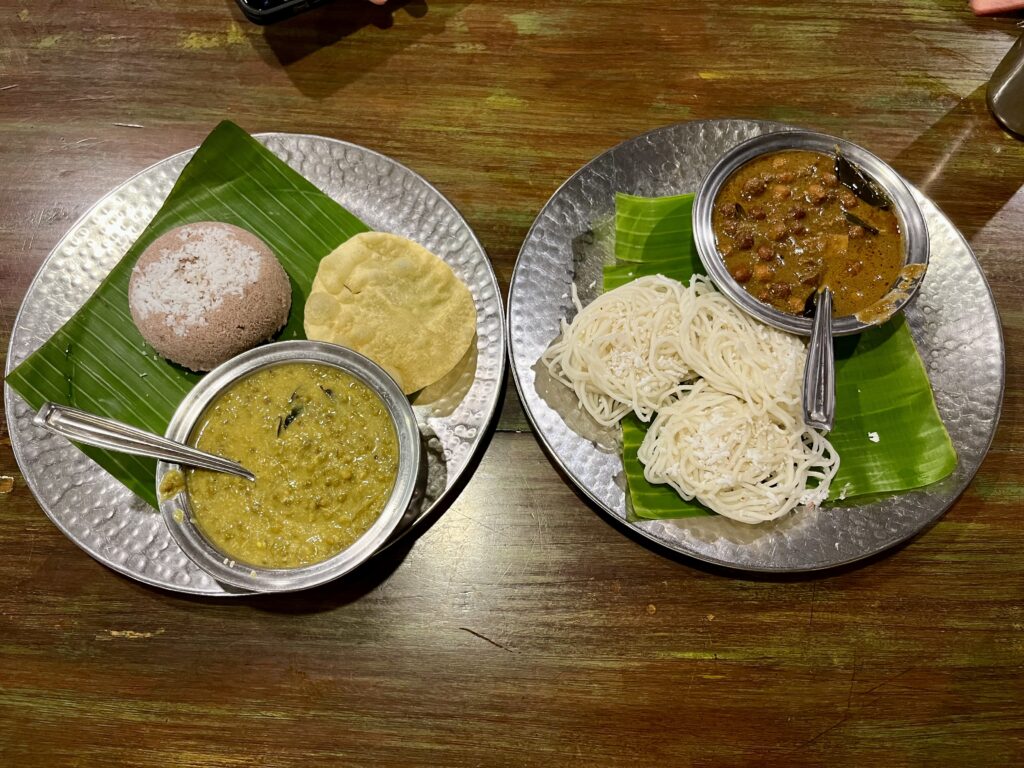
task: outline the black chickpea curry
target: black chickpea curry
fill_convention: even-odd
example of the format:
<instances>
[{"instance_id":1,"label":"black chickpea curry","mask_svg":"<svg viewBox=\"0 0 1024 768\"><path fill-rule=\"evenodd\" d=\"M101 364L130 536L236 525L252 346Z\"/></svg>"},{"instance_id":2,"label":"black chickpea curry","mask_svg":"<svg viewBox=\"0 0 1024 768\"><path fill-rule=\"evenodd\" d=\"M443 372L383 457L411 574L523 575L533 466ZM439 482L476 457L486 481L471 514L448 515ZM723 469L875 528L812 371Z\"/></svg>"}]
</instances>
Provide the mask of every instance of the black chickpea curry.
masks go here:
<instances>
[{"instance_id":1,"label":"black chickpea curry","mask_svg":"<svg viewBox=\"0 0 1024 768\"><path fill-rule=\"evenodd\" d=\"M882 299L896 282L904 262L904 244L897 217L887 196L855 166L841 156L801 150L786 150L761 156L747 163L728 178L717 195L712 220L718 248L732 277L757 299L790 314L804 314L815 291L828 284L834 295L834 315L843 316L859 313Z\"/></svg>"}]
</instances>

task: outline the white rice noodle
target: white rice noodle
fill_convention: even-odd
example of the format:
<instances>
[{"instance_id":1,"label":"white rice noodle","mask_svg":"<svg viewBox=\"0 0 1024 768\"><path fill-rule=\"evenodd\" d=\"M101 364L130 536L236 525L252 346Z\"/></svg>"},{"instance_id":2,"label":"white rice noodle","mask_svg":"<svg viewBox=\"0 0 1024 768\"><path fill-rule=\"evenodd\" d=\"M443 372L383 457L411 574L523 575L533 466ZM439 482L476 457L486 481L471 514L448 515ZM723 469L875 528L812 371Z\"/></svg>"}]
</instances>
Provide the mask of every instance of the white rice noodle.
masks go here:
<instances>
[{"instance_id":1,"label":"white rice noodle","mask_svg":"<svg viewBox=\"0 0 1024 768\"><path fill-rule=\"evenodd\" d=\"M562 334L540 358L553 377L574 390L582 407L603 426L614 425L631 411L647 423L657 413L638 454L648 482L671 485L685 500L695 499L719 514L750 524L776 519L800 505L815 505L827 498L829 484L838 469L839 457L826 439L803 424L801 394L806 352L803 340L754 321L718 292L706 277L696 275L687 286L659 275L635 280L601 296L583 308L573 285L572 298L578 312L571 323L562 322Z\"/></svg>"},{"instance_id":2,"label":"white rice noodle","mask_svg":"<svg viewBox=\"0 0 1024 768\"><path fill-rule=\"evenodd\" d=\"M760 523L781 517L799 505L814 505L823 501L838 467L838 456L827 440L803 424L799 414L775 407L762 409L745 400L718 390L702 379L676 401L659 411L638 452L648 482L671 485L685 500L695 499L719 514L744 523Z\"/></svg>"},{"instance_id":3,"label":"white rice noodle","mask_svg":"<svg viewBox=\"0 0 1024 768\"><path fill-rule=\"evenodd\" d=\"M802 382L806 351L803 341L799 338L756 321L737 308L727 297L717 291L705 276L694 276L689 287L696 297L688 306L690 311L683 314L680 325L682 357L693 370L708 383L720 391L734 395L761 409L776 408L798 413L801 407Z\"/></svg>"},{"instance_id":4,"label":"white rice noodle","mask_svg":"<svg viewBox=\"0 0 1024 768\"><path fill-rule=\"evenodd\" d=\"M562 336L550 346L541 359L554 378L574 390L582 407L602 426L616 425L631 410L643 421L649 421L655 411L667 404L684 389L684 382L694 378L693 370L684 362L679 349L679 330L682 313L690 310L695 295L678 282L659 275L641 278L602 295L585 307L581 305L574 285L571 297L578 311L571 324L562 320Z\"/></svg>"}]
</instances>

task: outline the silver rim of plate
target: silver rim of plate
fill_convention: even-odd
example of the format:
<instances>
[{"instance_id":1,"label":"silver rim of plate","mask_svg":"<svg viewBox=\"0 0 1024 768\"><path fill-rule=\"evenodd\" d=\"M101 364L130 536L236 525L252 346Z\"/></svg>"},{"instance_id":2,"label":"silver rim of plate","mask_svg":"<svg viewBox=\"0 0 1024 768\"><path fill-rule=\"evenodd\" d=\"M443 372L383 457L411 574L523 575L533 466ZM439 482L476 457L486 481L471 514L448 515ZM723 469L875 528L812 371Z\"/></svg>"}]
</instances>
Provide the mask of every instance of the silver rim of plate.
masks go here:
<instances>
[{"instance_id":1,"label":"silver rim of plate","mask_svg":"<svg viewBox=\"0 0 1024 768\"><path fill-rule=\"evenodd\" d=\"M390 232L415 240L445 260L472 293L477 309L477 343L454 373L442 380L447 388L428 404L413 403L426 457L427 475L420 515L394 533L389 545L413 530L439 506L452 501L479 452L498 409L506 361L504 313L497 279L483 246L456 208L430 183L410 169L373 150L339 140L303 134L269 133L254 137L374 230ZM66 440L32 425L32 409L9 387L5 387L5 405L12 448L27 483L45 513L63 533L95 559L132 579L178 592L221 597L247 593L217 582L185 556L169 533L158 511L143 502ZM9 373L78 310L152 219L196 148L163 159L129 179L101 198L71 227L42 264L28 290L13 326L5 371Z\"/></svg>"},{"instance_id":2,"label":"silver rim of plate","mask_svg":"<svg viewBox=\"0 0 1024 768\"><path fill-rule=\"evenodd\" d=\"M929 199L908 184L926 219L931 245L930 267L915 300L905 310L911 333L927 371L939 411L959 456L952 475L926 488L859 505L804 510L771 523L749 526L718 516L659 521L628 521L624 475L620 454L598 435L582 436L565 422L573 416L561 402L552 407L550 390L538 391L537 360L560 331L559 320L575 315L569 292L574 280L584 305L600 292L602 266L614 260L612 238L615 192L652 197L692 193L719 156L734 146L759 134L798 128L781 124L746 120L715 120L674 124L631 139L599 155L570 177L541 209L522 246L513 273L508 302L511 369L528 418L553 460L599 509L661 547L707 562L746 571L791 572L819 570L861 560L905 541L941 517L972 480L993 439L1000 414L1005 378L1005 355L1000 323L990 288L967 241Z\"/></svg>"}]
</instances>

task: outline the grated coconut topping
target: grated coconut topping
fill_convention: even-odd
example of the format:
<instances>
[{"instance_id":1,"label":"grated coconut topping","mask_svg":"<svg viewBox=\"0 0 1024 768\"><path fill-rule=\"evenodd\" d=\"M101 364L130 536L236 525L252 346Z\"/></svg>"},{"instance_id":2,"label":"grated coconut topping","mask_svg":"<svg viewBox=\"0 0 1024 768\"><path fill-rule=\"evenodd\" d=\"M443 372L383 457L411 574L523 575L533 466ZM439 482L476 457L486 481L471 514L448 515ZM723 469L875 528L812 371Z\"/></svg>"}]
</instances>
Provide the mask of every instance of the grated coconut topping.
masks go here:
<instances>
[{"instance_id":1,"label":"grated coconut topping","mask_svg":"<svg viewBox=\"0 0 1024 768\"><path fill-rule=\"evenodd\" d=\"M191 328L207 325L209 315L219 308L227 297L242 297L248 287L259 279L262 259L259 251L239 241L231 231L220 227L185 227L181 233L185 239L177 247L163 250L157 259L140 270L139 279L133 282L131 296L133 304L141 317L164 316L163 322L179 336L185 335Z\"/></svg>"}]
</instances>

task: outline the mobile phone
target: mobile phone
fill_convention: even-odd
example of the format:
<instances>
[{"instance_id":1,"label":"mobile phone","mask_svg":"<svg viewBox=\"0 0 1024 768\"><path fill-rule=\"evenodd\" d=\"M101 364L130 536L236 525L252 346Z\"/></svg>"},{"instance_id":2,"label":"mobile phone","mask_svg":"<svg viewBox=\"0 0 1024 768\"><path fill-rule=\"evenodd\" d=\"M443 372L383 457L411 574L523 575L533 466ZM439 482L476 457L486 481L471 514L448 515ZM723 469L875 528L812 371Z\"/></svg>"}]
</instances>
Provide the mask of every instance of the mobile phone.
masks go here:
<instances>
[{"instance_id":1,"label":"mobile phone","mask_svg":"<svg viewBox=\"0 0 1024 768\"><path fill-rule=\"evenodd\" d=\"M247 19L257 24L269 24L324 4L332 0L235 0Z\"/></svg>"}]
</instances>

